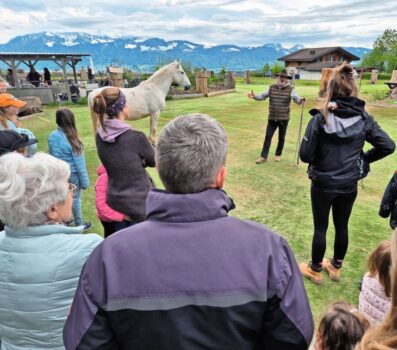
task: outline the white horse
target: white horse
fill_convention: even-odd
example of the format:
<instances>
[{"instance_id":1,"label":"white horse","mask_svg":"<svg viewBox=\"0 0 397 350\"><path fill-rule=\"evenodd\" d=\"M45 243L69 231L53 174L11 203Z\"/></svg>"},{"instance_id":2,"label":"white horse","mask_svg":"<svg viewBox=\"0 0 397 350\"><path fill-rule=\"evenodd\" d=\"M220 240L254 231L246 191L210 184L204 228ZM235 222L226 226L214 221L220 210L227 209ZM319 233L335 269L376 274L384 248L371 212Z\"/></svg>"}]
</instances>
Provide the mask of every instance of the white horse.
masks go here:
<instances>
[{"instance_id":1,"label":"white horse","mask_svg":"<svg viewBox=\"0 0 397 350\"><path fill-rule=\"evenodd\" d=\"M152 75L149 79L142 82L137 86L133 88L119 88L125 94L129 108L129 114L128 119L135 120L150 116L150 130L149 139L154 145L157 126L161 111L165 108L166 104L165 99L172 83L184 86L185 90L189 89L191 85L189 79L178 61L175 61L163 67ZM93 105L94 97L106 87L93 90L88 97L88 102L95 131L98 127L98 121L96 115L93 111Z\"/></svg>"}]
</instances>

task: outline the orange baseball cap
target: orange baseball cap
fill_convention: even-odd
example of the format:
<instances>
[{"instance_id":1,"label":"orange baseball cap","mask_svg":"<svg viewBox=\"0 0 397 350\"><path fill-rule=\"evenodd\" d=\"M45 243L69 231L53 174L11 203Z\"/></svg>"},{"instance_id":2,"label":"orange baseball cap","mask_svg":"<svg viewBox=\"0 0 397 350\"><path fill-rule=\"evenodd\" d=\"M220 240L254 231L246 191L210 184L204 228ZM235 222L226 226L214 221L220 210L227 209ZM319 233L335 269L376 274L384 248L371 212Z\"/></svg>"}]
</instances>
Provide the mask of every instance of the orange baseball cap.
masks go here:
<instances>
[{"instance_id":1,"label":"orange baseball cap","mask_svg":"<svg viewBox=\"0 0 397 350\"><path fill-rule=\"evenodd\" d=\"M26 105L26 102L19 100L12 95L8 93L4 93L0 94L0 107L4 107L13 106L19 108L20 108Z\"/></svg>"}]
</instances>

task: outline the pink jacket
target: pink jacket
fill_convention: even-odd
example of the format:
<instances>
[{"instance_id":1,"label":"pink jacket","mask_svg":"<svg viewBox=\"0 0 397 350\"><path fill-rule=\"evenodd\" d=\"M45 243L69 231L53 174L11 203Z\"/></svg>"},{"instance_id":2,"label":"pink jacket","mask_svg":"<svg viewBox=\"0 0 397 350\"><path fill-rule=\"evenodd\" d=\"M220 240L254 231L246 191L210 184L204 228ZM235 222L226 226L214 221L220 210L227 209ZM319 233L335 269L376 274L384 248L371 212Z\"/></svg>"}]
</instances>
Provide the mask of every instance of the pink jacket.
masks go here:
<instances>
[{"instance_id":1,"label":"pink jacket","mask_svg":"<svg viewBox=\"0 0 397 350\"><path fill-rule=\"evenodd\" d=\"M363 279L362 288L359 297L359 311L369 320L372 325L376 325L380 323L385 319L387 315L390 310L391 304L391 300L385 294L384 289L381 285L379 281L376 277L370 277L367 271Z\"/></svg>"},{"instance_id":2,"label":"pink jacket","mask_svg":"<svg viewBox=\"0 0 397 350\"><path fill-rule=\"evenodd\" d=\"M95 185L96 200L96 212L97 216L101 221L108 222L116 221L119 222L124 220L125 215L112 209L107 203L108 176L105 167L101 164L97 170L98 178Z\"/></svg>"}]
</instances>

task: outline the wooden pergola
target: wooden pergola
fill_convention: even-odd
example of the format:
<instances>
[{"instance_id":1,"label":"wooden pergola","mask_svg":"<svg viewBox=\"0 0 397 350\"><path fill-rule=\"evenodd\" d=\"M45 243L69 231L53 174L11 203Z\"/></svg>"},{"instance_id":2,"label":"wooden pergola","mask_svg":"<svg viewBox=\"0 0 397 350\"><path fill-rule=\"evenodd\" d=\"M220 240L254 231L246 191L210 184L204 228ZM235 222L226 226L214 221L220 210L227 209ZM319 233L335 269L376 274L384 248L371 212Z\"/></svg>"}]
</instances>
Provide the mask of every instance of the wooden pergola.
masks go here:
<instances>
[{"instance_id":1,"label":"wooden pergola","mask_svg":"<svg viewBox=\"0 0 397 350\"><path fill-rule=\"evenodd\" d=\"M2 61L8 66L12 69L14 78L18 92L21 90L21 86L16 71L21 62L30 68L32 68L40 61L50 61L54 62L62 69L64 77L66 83L68 82L66 68L68 65L72 68L75 82L77 83L77 79L76 66L78 62L82 61L82 57L89 56L91 54L83 53L30 53L0 52L0 61ZM73 100L72 99L70 90L68 87L67 92L69 101Z\"/></svg>"}]
</instances>

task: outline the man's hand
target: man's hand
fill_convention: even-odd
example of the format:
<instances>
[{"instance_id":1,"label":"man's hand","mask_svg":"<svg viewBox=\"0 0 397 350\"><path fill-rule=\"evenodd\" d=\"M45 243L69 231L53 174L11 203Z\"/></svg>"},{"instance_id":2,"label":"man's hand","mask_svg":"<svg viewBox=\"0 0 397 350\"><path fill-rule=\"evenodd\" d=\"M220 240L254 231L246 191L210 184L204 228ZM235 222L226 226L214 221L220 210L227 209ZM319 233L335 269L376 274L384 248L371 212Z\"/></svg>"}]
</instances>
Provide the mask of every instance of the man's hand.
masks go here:
<instances>
[{"instance_id":1,"label":"man's hand","mask_svg":"<svg viewBox=\"0 0 397 350\"><path fill-rule=\"evenodd\" d=\"M252 89L248 94L248 96L247 94L248 98L253 99L255 96L255 94Z\"/></svg>"}]
</instances>

